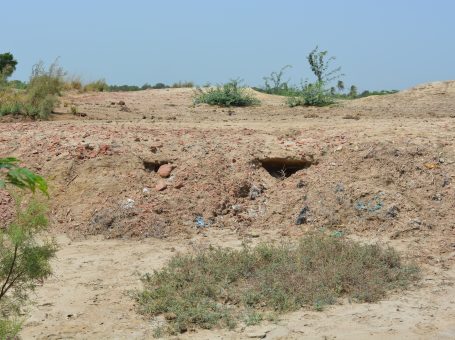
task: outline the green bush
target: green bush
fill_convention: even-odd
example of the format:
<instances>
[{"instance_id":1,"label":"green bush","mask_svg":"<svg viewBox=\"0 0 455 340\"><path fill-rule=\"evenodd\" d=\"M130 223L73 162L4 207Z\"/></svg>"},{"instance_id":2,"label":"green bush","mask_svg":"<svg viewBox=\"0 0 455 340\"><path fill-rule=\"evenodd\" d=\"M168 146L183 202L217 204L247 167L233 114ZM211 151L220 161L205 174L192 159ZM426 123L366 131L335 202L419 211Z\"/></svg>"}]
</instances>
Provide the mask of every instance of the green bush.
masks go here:
<instances>
[{"instance_id":1,"label":"green bush","mask_svg":"<svg viewBox=\"0 0 455 340\"><path fill-rule=\"evenodd\" d=\"M47 71L41 61L33 67L29 83L24 91L19 91L8 86L8 84L0 89L0 115L11 114L18 114L28 116L34 118L46 119L57 104L59 96L64 84L63 78L65 74L55 61Z\"/></svg>"},{"instance_id":2,"label":"green bush","mask_svg":"<svg viewBox=\"0 0 455 340\"><path fill-rule=\"evenodd\" d=\"M215 105L227 107L234 106L242 107L247 106L259 105L260 101L252 95L248 93L245 87L240 86L240 82L237 80L233 80L225 84L217 86L213 88L205 89L198 89L194 99L195 104L205 103L211 105Z\"/></svg>"},{"instance_id":3,"label":"green bush","mask_svg":"<svg viewBox=\"0 0 455 340\"><path fill-rule=\"evenodd\" d=\"M325 89L323 82L318 82L314 83L306 83L302 88L302 90L295 95L287 99L287 103L290 107L301 106L326 106L334 103L334 96L331 95L330 90Z\"/></svg>"},{"instance_id":4,"label":"green bush","mask_svg":"<svg viewBox=\"0 0 455 340\"><path fill-rule=\"evenodd\" d=\"M163 269L143 276L144 289L135 295L141 313L153 317L163 314L167 321L166 332L176 334L196 327L209 328L217 326L226 327L234 327L241 319L247 324L257 324L268 315L296 310L302 307L320 309L345 297L358 302L374 302L384 297L389 290L405 288L418 277L418 268L401 263L399 255L391 248L383 248L377 245L365 245L334 235L313 234L302 238L298 244L286 244L280 245L262 244L254 248L245 247L240 250L221 248L212 248L192 254L175 256Z\"/></svg>"},{"instance_id":5,"label":"green bush","mask_svg":"<svg viewBox=\"0 0 455 340\"><path fill-rule=\"evenodd\" d=\"M284 82L282 79L284 75L285 70L293 67L290 65L286 65L280 69L280 71L271 73L270 76L263 78L265 83L264 87L263 92L270 94L283 95L288 95L291 89L288 84L289 80Z\"/></svg>"}]
</instances>

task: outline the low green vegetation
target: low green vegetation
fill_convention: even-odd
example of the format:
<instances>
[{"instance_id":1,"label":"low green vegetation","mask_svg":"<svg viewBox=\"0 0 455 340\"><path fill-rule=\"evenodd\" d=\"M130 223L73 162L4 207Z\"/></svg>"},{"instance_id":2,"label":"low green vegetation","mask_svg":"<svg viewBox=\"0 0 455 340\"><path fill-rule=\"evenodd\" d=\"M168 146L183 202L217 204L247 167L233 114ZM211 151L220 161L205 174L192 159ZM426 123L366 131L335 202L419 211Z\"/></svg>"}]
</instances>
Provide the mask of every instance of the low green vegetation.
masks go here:
<instances>
[{"instance_id":1,"label":"low green vegetation","mask_svg":"<svg viewBox=\"0 0 455 340\"><path fill-rule=\"evenodd\" d=\"M193 254L177 255L162 269L151 274L144 275L142 279L144 289L135 295L141 313L153 317L163 315L167 321L159 327L157 334L178 334L194 328L234 327L240 322L249 325L258 323L265 319L275 318L276 314L299 309L303 307L319 310L344 298L360 302L374 302L384 297L388 291L405 288L418 278L418 268L402 263L399 255L392 248L383 248L378 245L364 245L335 235L330 236L319 233L303 237L298 244L285 244L281 245L263 244L253 248L245 246L239 250L224 248L212 248Z\"/></svg>"},{"instance_id":2,"label":"low green vegetation","mask_svg":"<svg viewBox=\"0 0 455 340\"><path fill-rule=\"evenodd\" d=\"M172 88L192 88L194 87L194 83L190 81L180 81L172 84Z\"/></svg>"},{"instance_id":3,"label":"low green vegetation","mask_svg":"<svg viewBox=\"0 0 455 340\"><path fill-rule=\"evenodd\" d=\"M259 105L260 101L251 94L246 88L241 85L239 80L233 80L223 85L219 85L215 87L205 88L207 89L198 88L194 98L194 103L197 104L205 103L206 104L227 107L235 106L240 107Z\"/></svg>"},{"instance_id":4,"label":"low green vegetation","mask_svg":"<svg viewBox=\"0 0 455 340\"><path fill-rule=\"evenodd\" d=\"M9 81L8 82L8 86L14 89L21 90L25 90L27 87L27 83L19 80L11 80Z\"/></svg>"},{"instance_id":5,"label":"low green vegetation","mask_svg":"<svg viewBox=\"0 0 455 340\"><path fill-rule=\"evenodd\" d=\"M393 94L399 92L398 90L387 90L375 91L371 91L365 90L356 97L357 98L361 98L376 95L386 95Z\"/></svg>"},{"instance_id":6,"label":"low green vegetation","mask_svg":"<svg viewBox=\"0 0 455 340\"><path fill-rule=\"evenodd\" d=\"M290 107L301 106L316 106L320 107L330 105L335 102L334 98L324 86L324 83L319 81L314 83L305 83L302 87L300 91L298 91L293 95L288 96L286 102Z\"/></svg>"},{"instance_id":7,"label":"low green vegetation","mask_svg":"<svg viewBox=\"0 0 455 340\"><path fill-rule=\"evenodd\" d=\"M98 91L121 92L138 91L150 89L154 89L177 88L191 88L195 86L193 82L186 81L184 82L176 82L170 86L160 82L155 84L156 85L151 85L147 83L141 86L133 85L109 85L104 82L103 87L97 86L93 86L97 84L89 84L84 87L84 91ZM102 90L99 89L102 88Z\"/></svg>"},{"instance_id":8,"label":"low green vegetation","mask_svg":"<svg viewBox=\"0 0 455 340\"><path fill-rule=\"evenodd\" d=\"M151 84L146 83L140 87L135 85L109 85L108 91L115 92L121 92L138 91L150 89L160 89L169 88L169 86L163 83L156 83L155 85L151 85Z\"/></svg>"},{"instance_id":9,"label":"low green vegetation","mask_svg":"<svg viewBox=\"0 0 455 340\"><path fill-rule=\"evenodd\" d=\"M289 78L286 82L283 79L286 69L292 68L292 65L286 65L279 70L281 71L275 72L275 71L270 74L270 76L264 77L264 85L263 92L270 94L280 95L284 95L286 96L290 95L295 94L295 89L289 86Z\"/></svg>"},{"instance_id":10,"label":"low green vegetation","mask_svg":"<svg viewBox=\"0 0 455 340\"><path fill-rule=\"evenodd\" d=\"M123 92L138 91L147 89L152 88L151 85L147 84L145 84L141 87L134 85L109 85L109 86L108 90L111 92Z\"/></svg>"},{"instance_id":11,"label":"low green vegetation","mask_svg":"<svg viewBox=\"0 0 455 340\"><path fill-rule=\"evenodd\" d=\"M51 274L50 260L55 256L56 248L55 243L51 240L47 240L42 237L38 237L47 227L46 211L45 206L33 195L24 199L17 199L15 218L0 228L0 339L12 339L16 337L21 328L24 312L23 308L27 305L29 294L36 286ZM47 185L44 179L27 169L18 166L19 161L14 158L2 158L0 162L0 187L12 186L21 189L28 189L34 192L38 190L47 195Z\"/></svg>"}]
</instances>

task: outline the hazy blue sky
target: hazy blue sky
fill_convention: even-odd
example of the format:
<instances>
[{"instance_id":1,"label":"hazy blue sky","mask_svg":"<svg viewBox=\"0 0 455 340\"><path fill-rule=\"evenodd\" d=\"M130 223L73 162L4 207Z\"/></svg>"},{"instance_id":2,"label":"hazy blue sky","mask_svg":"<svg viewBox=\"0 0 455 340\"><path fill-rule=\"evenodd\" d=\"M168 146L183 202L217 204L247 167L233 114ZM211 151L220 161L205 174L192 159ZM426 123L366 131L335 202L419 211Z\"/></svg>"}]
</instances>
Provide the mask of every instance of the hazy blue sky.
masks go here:
<instances>
[{"instance_id":1,"label":"hazy blue sky","mask_svg":"<svg viewBox=\"0 0 455 340\"><path fill-rule=\"evenodd\" d=\"M86 81L101 78L116 84L136 84L190 80L200 84L207 82L216 83L239 77L251 85L262 85L262 77L287 64L294 65L287 75L296 83L311 76L305 57L316 44L338 58L335 63L342 68L346 85L354 83L361 89L402 89L419 83L437 80L455 79L455 0L346 0L342 1L268 0L149 0L131 0L125 1L97 0L15 0L2 2L0 52L11 51L19 62L14 78L26 80L33 64L40 60L48 64L58 57L62 66L71 74L79 75Z\"/></svg>"}]
</instances>

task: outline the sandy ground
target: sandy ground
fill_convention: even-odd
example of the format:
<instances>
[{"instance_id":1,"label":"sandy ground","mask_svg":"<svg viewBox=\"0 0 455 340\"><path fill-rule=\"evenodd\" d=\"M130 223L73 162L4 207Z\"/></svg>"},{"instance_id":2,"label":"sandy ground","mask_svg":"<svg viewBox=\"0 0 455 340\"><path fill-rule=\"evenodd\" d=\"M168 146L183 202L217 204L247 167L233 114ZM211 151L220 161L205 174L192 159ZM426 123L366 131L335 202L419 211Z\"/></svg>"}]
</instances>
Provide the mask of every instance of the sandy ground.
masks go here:
<instances>
[{"instance_id":1,"label":"sandy ground","mask_svg":"<svg viewBox=\"0 0 455 340\"><path fill-rule=\"evenodd\" d=\"M38 304L34 307L22 333L23 338L70 339L129 339L133 338L144 339L153 338L153 329L157 324L137 314L129 292L140 287L139 274L158 269L176 252L190 251L209 245L239 247L243 241L272 240L276 235L266 233L259 238L239 238L236 232L210 231L185 241L148 239L139 241L105 240L99 237L92 237L88 240L72 242L65 236L58 237L61 248L54 263L55 275L38 289L35 299ZM258 326L241 327L233 331L216 330L192 332L181 335L180 339L238 339L255 338L278 339L385 339L453 339L455 335L455 271L426 267L424 280L411 290L399 295L395 294L383 301L373 304L344 304L328 307L322 312L300 311L284 315L274 323L265 322Z\"/></svg>"},{"instance_id":2,"label":"sandy ground","mask_svg":"<svg viewBox=\"0 0 455 340\"><path fill-rule=\"evenodd\" d=\"M54 266L55 275L36 290L34 306L21 334L25 338L89 338L151 338L155 324L137 314L128 290L140 288L139 274L159 268L177 251L186 251L208 244L237 247L243 241L295 239L306 232L323 228L366 242L379 241L396 247L404 256L422 265L424 276L421 284L404 293L392 295L378 304L341 304L327 308L324 312L300 311L285 315L277 322L228 332L223 330L201 331L184 334L180 338L322 338L353 339L376 338L455 339L455 272L455 82L441 82L423 85L392 95L341 102L333 108L288 108L280 97L256 94L262 101L261 106L250 108L218 108L192 105L193 89L151 90L127 93L66 93L57 114L49 122L26 122L9 117L0 119L0 156L13 155L23 160L26 165L46 176L51 185L51 233L57 236L60 247ZM3 223L9 219L12 201L5 192L0 192L0 213ZM162 162L173 165L171 176L163 179L154 170ZM308 207L310 212L306 223L297 227L295 220L302 207ZM262 163L271 160L280 164L281 177ZM70 106L77 106L81 117L68 114ZM194 221L203 219L205 228L199 228ZM296 161L300 167L294 174L291 168Z\"/></svg>"}]
</instances>

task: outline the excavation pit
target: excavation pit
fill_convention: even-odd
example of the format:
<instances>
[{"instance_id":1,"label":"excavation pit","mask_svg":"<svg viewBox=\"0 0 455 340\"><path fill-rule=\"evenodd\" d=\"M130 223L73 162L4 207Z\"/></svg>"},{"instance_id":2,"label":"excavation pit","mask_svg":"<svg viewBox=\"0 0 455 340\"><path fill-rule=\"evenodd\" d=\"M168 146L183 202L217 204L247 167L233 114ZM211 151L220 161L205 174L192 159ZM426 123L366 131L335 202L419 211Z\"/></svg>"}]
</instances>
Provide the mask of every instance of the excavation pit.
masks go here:
<instances>
[{"instance_id":1,"label":"excavation pit","mask_svg":"<svg viewBox=\"0 0 455 340\"><path fill-rule=\"evenodd\" d=\"M161 165L168 164L169 164L169 161L143 161L143 164L145 171L152 172L157 172Z\"/></svg>"},{"instance_id":2,"label":"excavation pit","mask_svg":"<svg viewBox=\"0 0 455 340\"><path fill-rule=\"evenodd\" d=\"M266 158L264 159L258 159L257 162L272 176L276 178L285 178L289 177L298 171L309 168L313 164L311 161L304 159L280 158Z\"/></svg>"}]
</instances>

